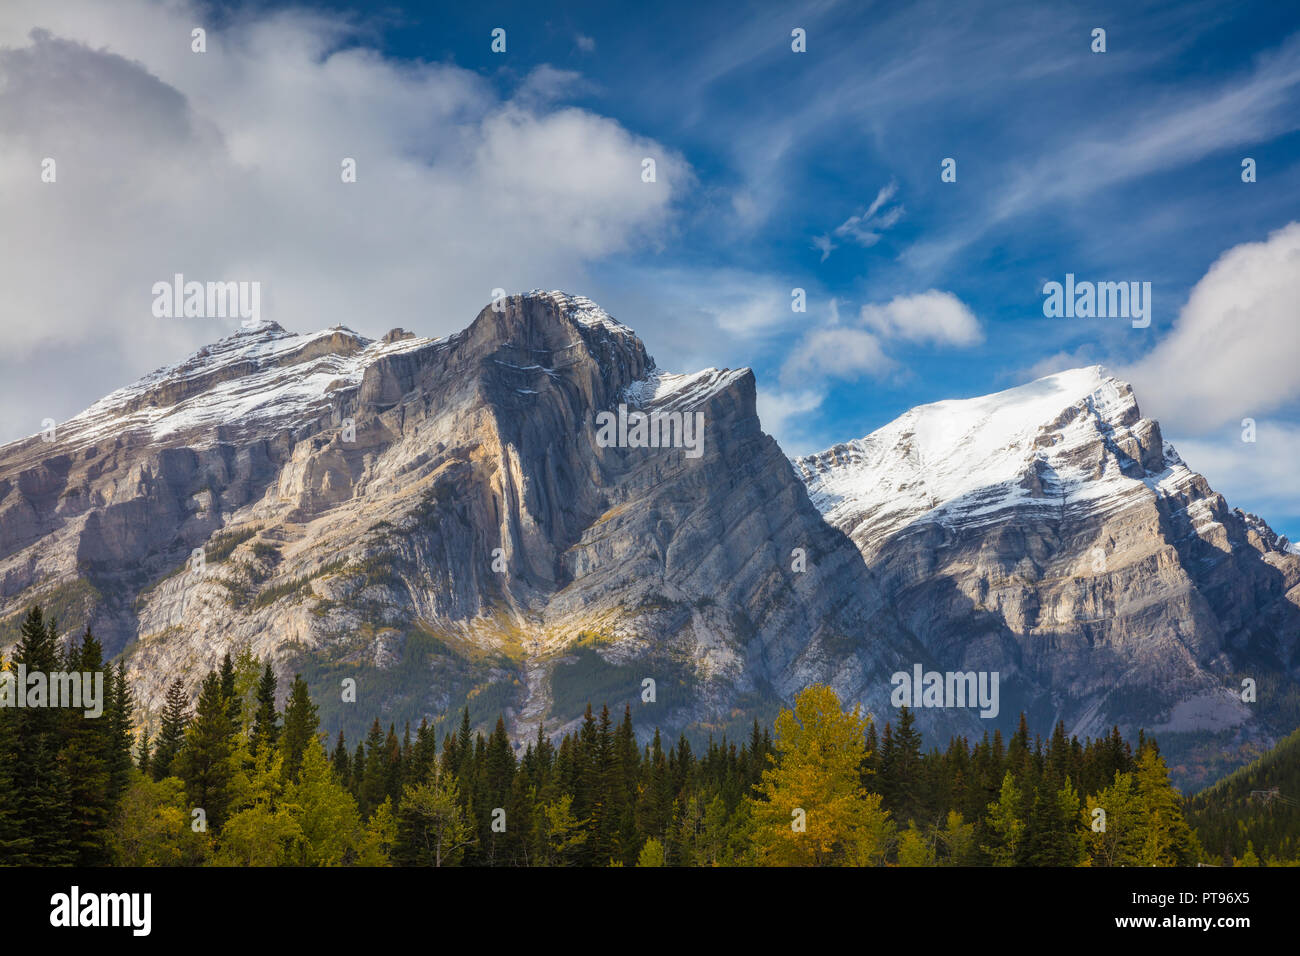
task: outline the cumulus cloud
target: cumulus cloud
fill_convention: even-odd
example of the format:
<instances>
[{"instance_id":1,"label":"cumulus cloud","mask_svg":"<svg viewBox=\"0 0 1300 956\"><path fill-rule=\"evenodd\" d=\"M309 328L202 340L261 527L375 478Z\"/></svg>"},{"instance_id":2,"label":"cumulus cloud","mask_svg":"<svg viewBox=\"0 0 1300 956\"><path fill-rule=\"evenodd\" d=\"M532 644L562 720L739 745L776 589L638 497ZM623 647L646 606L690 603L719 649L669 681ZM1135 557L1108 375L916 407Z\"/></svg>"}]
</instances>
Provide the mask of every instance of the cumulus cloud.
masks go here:
<instances>
[{"instance_id":1,"label":"cumulus cloud","mask_svg":"<svg viewBox=\"0 0 1300 956\"><path fill-rule=\"evenodd\" d=\"M978 320L967 306L951 293L932 289L917 295L896 297L885 305L864 305L860 313L864 325L884 336L913 342L943 345L968 346L982 341L983 335Z\"/></svg>"},{"instance_id":2,"label":"cumulus cloud","mask_svg":"<svg viewBox=\"0 0 1300 956\"><path fill-rule=\"evenodd\" d=\"M1294 222L1268 236L1265 241L1240 244L1222 254L1193 289L1172 330L1141 360L1120 372L1138 387L1145 413L1160 419L1165 428L1187 434L1202 434L1243 417L1260 417L1300 397L1300 380L1295 361L1300 352L1300 223Z\"/></svg>"},{"instance_id":3,"label":"cumulus cloud","mask_svg":"<svg viewBox=\"0 0 1300 956\"><path fill-rule=\"evenodd\" d=\"M42 417L65 418L116 386L238 328L238 320L161 320L151 317L151 284L179 272L194 280L254 280L263 283L262 317L300 331L341 323L373 336L399 324L428 335L460 329L491 297L491 289L583 288L593 261L665 240L692 173L679 155L597 113L556 102L580 81L574 74L542 66L504 98L481 76L453 65L390 61L365 45L366 36L346 19L302 12L244 13L208 31L208 53L190 52L190 30L208 18L187 2L66 3L55 6L17 1L0 6L0 185L5 197L6 256L0 257L0 283L7 296L0 327L6 347L0 366L0 441L33 432ZM641 182L641 160L656 158L657 182ZM57 182L41 182L41 162L55 159ZM343 159L356 160L356 183L341 182ZM32 374L38 364L59 367L63 377Z\"/></svg>"},{"instance_id":4,"label":"cumulus cloud","mask_svg":"<svg viewBox=\"0 0 1300 956\"><path fill-rule=\"evenodd\" d=\"M817 389L774 390L760 387L757 394L756 407L764 431L777 438L784 452L788 455L806 454L818 449L805 438L810 430L808 416L820 407L825 395Z\"/></svg>"},{"instance_id":5,"label":"cumulus cloud","mask_svg":"<svg viewBox=\"0 0 1300 956\"><path fill-rule=\"evenodd\" d=\"M782 367L781 380L786 385L809 377L851 379L867 376L879 379L899 368L900 364L885 350L888 343L924 344L951 347L967 347L984 340L979 321L967 306L951 293L932 289L920 294L896 297L885 304L867 304L861 308L855 324L841 325L837 300L832 300L830 318L826 324L804 336Z\"/></svg>"},{"instance_id":6,"label":"cumulus cloud","mask_svg":"<svg viewBox=\"0 0 1300 956\"><path fill-rule=\"evenodd\" d=\"M817 329L804 337L782 368L781 376L784 383L805 379L818 380L831 377L850 379L865 375L879 377L895 368L897 364L886 355L879 339L872 333L864 329L845 327Z\"/></svg>"},{"instance_id":7,"label":"cumulus cloud","mask_svg":"<svg viewBox=\"0 0 1300 956\"><path fill-rule=\"evenodd\" d=\"M1278 515L1295 515L1297 505L1297 476L1300 472L1300 425L1283 420L1264 418L1256 421L1255 442L1243 442L1239 423L1230 424L1213 435L1192 439L1175 439L1174 444L1188 466L1204 475L1215 490L1223 495L1233 505L1256 512L1271 523L1276 531L1287 534L1294 542L1300 535L1300 527L1274 523Z\"/></svg>"}]
</instances>

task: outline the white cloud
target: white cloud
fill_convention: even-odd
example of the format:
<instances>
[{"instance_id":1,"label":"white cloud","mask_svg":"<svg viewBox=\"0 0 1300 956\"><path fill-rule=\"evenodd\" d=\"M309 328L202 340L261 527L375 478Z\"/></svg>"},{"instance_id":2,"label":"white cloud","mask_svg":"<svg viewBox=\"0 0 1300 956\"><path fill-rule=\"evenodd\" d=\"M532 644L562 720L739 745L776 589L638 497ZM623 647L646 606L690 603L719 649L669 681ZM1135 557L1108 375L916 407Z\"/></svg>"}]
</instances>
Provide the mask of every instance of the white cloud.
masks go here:
<instances>
[{"instance_id":1,"label":"white cloud","mask_svg":"<svg viewBox=\"0 0 1300 956\"><path fill-rule=\"evenodd\" d=\"M575 35L575 42L578 48L584 52L590 52L594 51L596 47L596 43L595 39L589 36L580 33Z\"/></svg>"},{"instance_id":2,"label":"white cloud","mask_svg":"<svg viewBox=\"0 0 1300 956\"><path fill-rule=\"evenodd\" d=\"M1193 289L1173 328L1146 357L1119 373L1134 383L1146 414L1159 419L1167 429L1197 436L1243 417L1261 417L1300 397L1300 376L1297 372L1297 358L1300 354L1300 223L1294 222L1271 234L1266 241L1240 244L1222 254Z\"/></svg>"},{"instance_id":3,"label":"white cloud","mask_svg":"<svg viewBox=\"0 0 1300 956\"><path fill-rule=\"evenodd\" d=\"M960 346L974 345L983 340L983 334L978 321L969 308L951 293L932 289L921 294L896 297L885 305L864 305L861 310L861 317L864 324L884 337L901 339L913 342Z\"/></svg>"},{"instance_id":4,"label":"white cloud","mask_svg":"<svg viewBox=\"0 0 1300 956\"><path fill-rule=\"evenodd\" d=\"M866 375L879 378L896 368L896 363L886 355L877 336L864 329L845 327L830 327L816 330L806 335L782 367L781 378L783 384L838 378L851 379Z\"/></svg>"},{"instance_id":5,"label":"white cloud","mask_svg":"<svg viewBox=\"0 0 1300 956\"><path fill-rule=\"evenodd\" d=\"M591 111L554 105L580 78L542 66L505 100L478 74L450 65L390 61L359 43L365 40L345 19L299 12L240 14L223 28L208 26L208 53L190 52L190 29L208 20L200 8L184 2L30 4L19 1L0 5L0 187L5 197L6 254L0 260L6 307L0 319L0 441L33 432L42 417L66 418L111 389L237 328L237 320L155 320L150 313L152 283L180 272L193 279L248 279L263 283L263 316L294 330L344 324L373 336L399 324L429 335L460 329L489 301L491 289L584 288L590 262L665 239L674 221L675 202L691 184L690 169L677 154ZM40 162L46 155L57 160L57 183L40 182ZM340 182L343 157L357 160L357 183ZM641 182L641 159L656 158L657 183ZM67 375L30 373L39 364Z\"/></svg>"},{"instance_id":6,"label":"white cloud","mask_svg":"<svg viewBox=\"0 0 1300 956\"><path fill-rule=\"evenodd\" d=\"M816 389L808 389L788 391L768 389L760 386L757 393L757 411L764 431L776 438L787 455L807 454L815 448L806 446L803 436L808 432L809 420L805 417L819 408L825 395Z\"/></svg>"},{"instance_id":7,"label":"white cloud","mask_svg":"<svg viewBox=\"0 0 1300 956\"><path fill-rule=\"evenodd\" d=\"M1295 515L1300 508L1300 425L1280 420L1261 419L1256 422L1256 442L1242 442L1240 427L1232 424L1213 436L1195 439L1172 439L1179 453L1190 468L1204 475L1215 490L1224 496L1232 506L1255 512L1268 520L1275 515ZM1294 536L1300 535L1300 528L1274 525L1274 530Z\"/></svg>"},{"instance_id":8,"label":"white cloud","mask_svg":"<svg viewBox=\"0 0 1300 956\"><path fill-rule=\"evenodd\" d=\"M902 342L957 347L971 346L983 340L983 334L978 320L967 306L951 293L932 289L916 295L898 296L884 304L867 304L860 309L857 325L840 325L838 300L831 300L829 321L803 338L781 368L781 381L786 384L814 378L820 380L835 378L851 380L864 375L879 379L897 370L900 364L886 352L885 344Z\"/></svg>"},{"instance_id":9,"label":"white cloud","mask_svg":"<svg viewBox=\"0 0 1300 956\"><path fill-rule=\"evenodd\" d=\"M1006 379L1014 385L1021 384L1061 372L1104 363L1096 359L1097 347L1091 343L1086 343L1074 349L1062 350L1038 360L1026 368L1019 369L1007 375Z\"/></svg>"},{"instance_id":10,"label":"white cloud","mask_svg":"<svg viewBox=\"0 0 1300 956\"><path fill-rule=\"evenodd\" d=\"M896 224L902 217L904 210L902 204L887 206L897 191L897 181L892 181L880 189L876 197L864 212L853 215L833 230L833 235L856 243L864 247L871 247L878 243L884 231ZM821 262L826 260L832 250L836 247L830 237L825 235L813 238L813 246L823 252Z\"/></svg>"}]
</instances>

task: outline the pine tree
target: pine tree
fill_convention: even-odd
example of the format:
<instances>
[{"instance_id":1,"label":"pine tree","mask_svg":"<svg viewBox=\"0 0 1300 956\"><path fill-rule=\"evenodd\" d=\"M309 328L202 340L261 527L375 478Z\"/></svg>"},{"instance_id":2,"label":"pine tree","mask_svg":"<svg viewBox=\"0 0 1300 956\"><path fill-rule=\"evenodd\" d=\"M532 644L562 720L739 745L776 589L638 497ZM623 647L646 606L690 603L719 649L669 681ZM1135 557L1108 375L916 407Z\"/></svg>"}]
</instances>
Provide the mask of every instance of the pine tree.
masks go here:
<instances>
[{"instance_id":1,"label":"pine tree","mask_svg":"<svg viewBox=\"0 0 1300 956\"><path fill-rule=\"evenodd\" d=\"M111 668L106 675L100 645L87 627L79 648L70 651L66 660L66 671L93 675L102 688L101 712L98 718L87 718L82 710L69 708L62 711L63 723L57 746L60 768L68 781L67 796L71 827L69 836L77 865L86 866L104 865L110 862L109 827L117 800L113 790L110 763L113 758L113 710L115 693Z\"/></svg>"},{"instance_id":2,"label":"pine tree","mask_svg":"<svg viewBox=\"0 0 1300 956\"><path fill-rule=\"evenodd\" d=\"M331 758L332 767L335 777L342 787L350 791L352 790L350 757L346 745L344 733L341 729Z\"/></svg>"},{"instance_id":3,"label":"pine tree","mask_svg":"<svg viewBox=\"0 0 1300 956\"><path fill-rule=\"evenodd\" d=\"M16 803L17 796L12 771L17 759L15 751L13 708L0 707L0 861L7 863L25 859L30 847L30 838L21 833L19 809ZM11 682L16 681L16 676L0 655L0 681L6 682L2 686L8 690L12 689Z\"/></svg>"},{"instance_id":4,"label":"pine tree","mask_svg":"<svg viewBox=\"0 0 1300 956\"><path fill-rule=\"evenodd\" d=\"M184 781L187 796L193 807L203 809L209 827L220 830L231 809L233 779L236 770L235 731L230 719L229 699L223 690L221 675L214 670L202 683L194 716L186 730L184 745L175 761L177 775Z\"/></svg>"},{"instance_id":5,"label":"pine tree","mask_svg":"<svg viewBox=\"0 0 1300 956\"><path fill-rule=\"evenodd\" d=\"M238 733L241 728L241 701L237 692L237 674L230 654L228 650L224 655L220 671L220 684L221 692L226 702L227 713L231 724L232 733Z\"/></svg>"},{"instance_id":6,"label":"pine tree","mask_svg":"<svg viewBox=\"0 0 1300 956\"><path fill-rule=\"evenodd\" d=\"M1045 775L1037 791L1032 815L1025 829L1019 862L1031 866L1076 866L1084 856L1083 836L1080 830L1080 805L1078 796L1069 778L1065 777L1059 790L1050 790L1051 772Z\"/></svg>"},{"instance_id":7,"label":"pine tree","mask_svg":"<svg viewBox=\"0 0 1300 956\"><path fill-rule=\"evenodd\" d=\"M126 675L124 662L119 661L114 675L111 670L113 693L104 717L108 722L109 749L107 757L108 770L110 775L110 794L112 802L115 806L124 795L129 782L132 765L132 745L134 740L135 700Z\"/></svg>"},{"instance_id":8,"label":"pine tree","mask_svg":"<svg viewBox=\"0 0 1300 956\"><path fill-rule=\"evenodd\" d=\"M1139 748L1135 778L1138 802L1142 812L1145 834L1139 857L1139 865L1148 866L1191 865L1200 853L1195 839L1184 818L1181 798L1170 782L1166 765L1152 742L1144 741L1145 745Z\"/></svg>"},{"instance_id":9,"label":"pine tree","mask_svg":"<svg viewBox=\"0 0 1300 956\"><path fill-rule=\"evenodd\" d=\"M306 682L296 673L285 708L283 732L280 742L283 758L283 773L286 782L295 779L301 764L303 753L310 741L314 739L319 727L318 708L311 700Z\"/></svg>"},{"instance_id":10,"label":"pine tree","mask_svg":"<svg viewBox=\"0 0 1300 956\"><path fill-rule=\"evenodd\" d=\"M400 797L403 783L402 751L397 738L394 725L391 723L384 743L384 796L395 801Z\"/></svg>"},{"instance_id":11,"label":"pine tree","mask_svg":"<svg viewBox=\"0 0 1300 956\"><path fill-rule=\"evenodd\" d=\"M479 818L479 843L485 864L497 865L510 844L511 797L512 785L516 768L514 755L502 718L499 718L486 747L484 769L480 782ZM506 811L506 831L502 834L493 829L493 815L498 809Z\"/></svg>"},{"instance_id":12,"label":"pine tree","mask_svg":"<svg viewBox=\"0 0 1300 956\"><path fill-rule=\"evenodd\" d=\"M149 729L145 726L140 733L136 756L136 767L143 774L151 777L151 746Z\"/></svg>"},{"instance_id":13,"label":"pine tree","mask_svg":"<svg viewBox=\"0 0 1300 956\"><path fill-rule=\"evenodd\" d=\"M65 714L58 708L41 706L15 709L12 718L13 761L11 775L16 813L14 825L26 848L9 860L15 864L49 866L75 862L79 850L73 843L85 827L75 827L71 815L71 783L67 774L67 762L60 759ZM13 652L13 665L25 667L26 673L49 675L59 670L62 662L55 622L44 620L39 607L33 607L20 625L20 638Z\"/></svg>"},{"instance_id":14,"label":"pine tree","mask_svg":"<svg viewBox=\"0 0 1300 956\"><path fill-rule=\"evenodd\" d=\"M185 732L190 720L188 695L183 682L179 677L170 684L166 693L158 736L151 765L151 771L154 781L174 774L173 764L184 743Z\"/></svg>"},{"instance_id":15,"label":"pine tree","mask_svg":"<svg viewBox=\"0 0 1300 956\"><path fill-rule=\"evenodd\" d=\"M910 708L900 707L898 725L894 731L892 753L887 764L882 764L882 793L885 798L885 806L899 824L913 820L922 820L928 816L921 787L922 777L921 737L915 727L915 716Z\"/></svg>"},{"instance_id":16,"label":"pine tree","mask_svg":"<svg viewBox=\"0 0 1300 956\"><path fill-rule=\"evenodd\" d=\"M354 775L359 781L360 793L359 802L364 812L368 812L382 803L387 797L388 782L387 763L385 748L385 736L378 719L376 717L365 740L365 748L364 752L359 749L357 760L354 764Z\"/></svg>"},{"instance_id":17,"label":"pine tree","mask_svg":"<svg viewBox=\"0 0 1300 956\"><path fill-rule=\"evenodd\" d=\"M255 712L252 737L253 743L252 749L255 754L263 747L276 747L279 741L280 729L279 724L280 716L276 708L277 680L271 665L267 663L257 687Z\"/></svg>"}]
</instances>

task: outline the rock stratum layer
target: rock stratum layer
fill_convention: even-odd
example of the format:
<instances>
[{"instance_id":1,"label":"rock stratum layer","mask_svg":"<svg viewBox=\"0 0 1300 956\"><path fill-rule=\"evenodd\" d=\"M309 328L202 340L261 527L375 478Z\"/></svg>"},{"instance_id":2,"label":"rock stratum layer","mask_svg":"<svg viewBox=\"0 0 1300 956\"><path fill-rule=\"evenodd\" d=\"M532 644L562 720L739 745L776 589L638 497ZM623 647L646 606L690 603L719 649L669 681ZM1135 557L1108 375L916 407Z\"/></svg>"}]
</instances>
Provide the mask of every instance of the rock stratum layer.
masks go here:
<instances>
[{"instance_id":1,"label":"rock stratum layer","mask_svg":"<svg viewBox=\"0 0 1300 956\"><path fill-rule=\"evenodd\" d=\"M797 469L826 520L850 536L889 595L904 627L950 670L999 669L1004 702L1044 720L1064 719L1072 733L1097 735L1113 724L1154 731L1181 757L1201 747L1200 764L1220 753L1243 752L1296 722L1297 645L1300 641L1300 554L1261 519L1233 508L1163 440L1158 422L1142 417L1131 387L1098 366L1061 373L995 395L920 406L866 437L794 461ZM1247 677L1257 685L1253 703L1242 700Z\"/></svg>"},{"instance_id":2,"label":"rock stratum layer","mask_svg":"<svg viewBox=\"0 0 1300 956\"><path fill-rule=\"evenodd\" d=\"M588 702L631 706L638 732L735 733L815 681L887 719L892 673L903 669L999 671L1002 713L990 723L968 709L923 709L920 724L932 732L978 734L991 723L1006 726L1021 708L1082 733L1140 726L1236 746L1266 740L1286 723L1300 631L1300 557L1260 519L1231 510L1140 415L1130 388L1097 369L1081 369L982 399L922 406L866 438L791 462L760 428L749 369L674 375L658 369L635 334L585 298L536 291L484 310L464 332L434 341L397 330L374 342L343 328L296 336L271 323L234 334L105 398L55 431L0 447L0 642L12 642L20 613L39 600L71 631L90 624L112 654L123 654L144 707L156 710L171 678L193 678L244 648L311 682L326 726L356 735L372 720L442 719L468 704L477 723L504 713L516 740L572 726ZM622 406L648 413L704 415L702 455L677 447L603 447L596 415ZM1261 707L1240 702L1239 676L1260 682ZM339 685L355 678L357 703L342 703Z\"/></svg>"}]
</instances>

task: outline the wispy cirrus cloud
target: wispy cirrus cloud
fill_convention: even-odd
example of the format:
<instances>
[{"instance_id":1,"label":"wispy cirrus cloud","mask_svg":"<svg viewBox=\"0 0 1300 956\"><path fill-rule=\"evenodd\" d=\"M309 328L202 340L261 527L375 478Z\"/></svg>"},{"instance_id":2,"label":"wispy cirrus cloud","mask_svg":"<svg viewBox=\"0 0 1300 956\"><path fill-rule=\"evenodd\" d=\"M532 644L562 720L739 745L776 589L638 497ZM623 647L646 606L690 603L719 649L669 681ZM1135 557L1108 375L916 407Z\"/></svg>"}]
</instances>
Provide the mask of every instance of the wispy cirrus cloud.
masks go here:
<instances>
[{"instance_id":1,"label":"wispy cirrus cloud","mask_svg":"<svg viewBox=\"0 0 1300 956\"><path fill-rule=\"evenodd\" d=\"M833 230L830 235L822 235L814 238L812 246L822 252L821 262L825 262L836 247L831 236L869 248L879 242L884 232L893 226L902 218L904 211L902 204L889 205L899 186L894 179L881 188L872 202L864 211L851 216Z\"/></svg>"}]
</instances>

